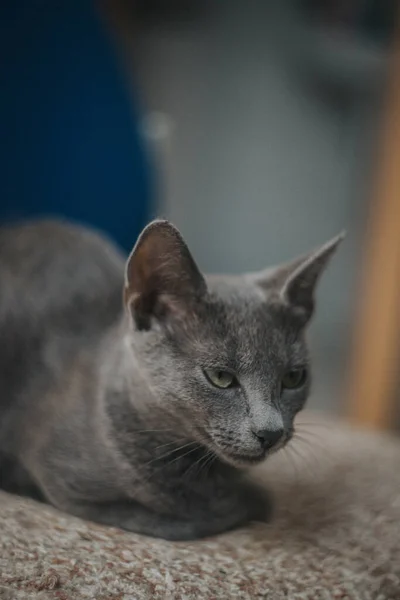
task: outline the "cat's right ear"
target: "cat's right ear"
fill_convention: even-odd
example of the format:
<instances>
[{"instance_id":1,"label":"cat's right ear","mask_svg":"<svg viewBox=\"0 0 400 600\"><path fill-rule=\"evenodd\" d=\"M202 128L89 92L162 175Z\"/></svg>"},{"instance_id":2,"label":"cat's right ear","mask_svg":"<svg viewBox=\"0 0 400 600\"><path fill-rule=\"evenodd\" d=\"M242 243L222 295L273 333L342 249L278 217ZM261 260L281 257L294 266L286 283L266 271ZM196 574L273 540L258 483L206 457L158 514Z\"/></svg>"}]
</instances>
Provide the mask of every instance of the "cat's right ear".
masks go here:
<instances>
[{"instance_id":1,"label":"cat's right ear","mask_svg":"<svg viewBox=\"0 0 400 600\"><path fill-rule=\"evenodd\" d=\"M290 308L292 312L298 316L305 325L312 316L314 308L314 299L316 287L321 276L345 236L343 232L315 250L304 255L286 264L273 268L252 276L253 281L266 292L267 296Z\"/></svg>"},{"instance_id":2,"label":"cat's right ear","mask_svg":"<svg viewBox=\"0 0 400 600\"><path fill-rule=\"evenodd\" d=\"M164 319L171 315L179 318L184 319L194 312L196 305L206 292L206 283L179 231L169 222L165 220L155 220L144 229L130 255L126 264L124 298L125 305L135 324L140 329L146 329L150 327L152 318Z\"/></svg>"}]
</instances>

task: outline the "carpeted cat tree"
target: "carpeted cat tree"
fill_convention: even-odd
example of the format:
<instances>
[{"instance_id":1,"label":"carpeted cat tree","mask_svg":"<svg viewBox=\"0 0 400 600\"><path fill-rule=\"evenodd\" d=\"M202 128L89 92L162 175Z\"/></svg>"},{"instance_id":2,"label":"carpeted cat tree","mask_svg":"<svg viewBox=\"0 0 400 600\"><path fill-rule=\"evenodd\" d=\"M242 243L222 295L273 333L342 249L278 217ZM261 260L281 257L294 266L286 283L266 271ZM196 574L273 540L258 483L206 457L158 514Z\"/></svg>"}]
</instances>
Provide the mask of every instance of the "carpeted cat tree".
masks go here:
<instances>
[{"instance_id":1,"label":"carpeted cat tree","mask_svg":"<svg viewBox=\"0 0 400 600\"><path fill-rule=\"evenodd\" d=\"M264 598L271 600L400 600L400 442L387 436L352 431L342 424L317 420L310 426L310 416L300 417L309 433L307 446L298 444L294 463L282 452L257 471L256 476L264 480L275 496L276 512L271 524L257 524L210 539L189 543L174 543L151 539L82 521L38 503L0 493L0 599L71 600L179 600L183 599L226 600L231 598L249 600Z\"/></svg>"}]
</instances>

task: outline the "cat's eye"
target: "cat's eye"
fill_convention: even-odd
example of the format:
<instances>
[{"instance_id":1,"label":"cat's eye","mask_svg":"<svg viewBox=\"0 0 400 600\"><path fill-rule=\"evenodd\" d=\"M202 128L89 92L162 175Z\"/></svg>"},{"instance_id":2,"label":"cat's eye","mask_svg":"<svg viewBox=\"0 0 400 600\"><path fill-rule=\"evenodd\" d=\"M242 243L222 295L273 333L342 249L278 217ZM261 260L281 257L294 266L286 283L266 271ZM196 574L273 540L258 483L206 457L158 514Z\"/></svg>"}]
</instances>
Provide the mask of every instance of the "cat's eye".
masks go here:
<instances>
[{"instance_id":1,"label":"cat's eye","mask_svg":"<svg viewBox=\"0 0 400 600\"><path fill-rule=\"evenodd\" d=\"M303 368L299 368L297 369L293 369L286 372L282 379L282 387L286 389L295 389L301 387L305 382L307 378L307 369Z\"/></svg>"},{"instance_id":2,"label":"cat's eye","mask_svg":"<svg viewBox=\"0 0 400 600\"><path fill-rule=\"evenodd\" d=\"M234 375L226 371L217 369L205 369L204 372L206 377L211 384L218 388L223 389L231 388L237 386L238 386L238 381Z\"/></svg>"}]
</instances>

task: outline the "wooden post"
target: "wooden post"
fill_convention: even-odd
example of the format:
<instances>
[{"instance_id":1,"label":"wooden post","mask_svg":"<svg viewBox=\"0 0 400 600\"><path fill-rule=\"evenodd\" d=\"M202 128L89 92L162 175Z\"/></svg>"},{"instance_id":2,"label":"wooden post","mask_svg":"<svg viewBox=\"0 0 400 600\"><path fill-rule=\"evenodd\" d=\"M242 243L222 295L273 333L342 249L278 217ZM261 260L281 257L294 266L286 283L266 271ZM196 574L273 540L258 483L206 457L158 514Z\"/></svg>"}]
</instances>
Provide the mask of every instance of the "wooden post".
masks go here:
<instances>
[{"instance_id":1,"label":"wooden post","mask_svg":"<svg viewBox=\"0 0 400 600\"><path fill-rule=\"evenodd\" d=\"M383 118L383 126L377 154L378 164L366 236L366 243L358 309L352 360L350 366L350 379L348 404L351 420L356 424L378 429L389 428L394 415L393 406L395 387L400 380L400 359L399 352L400 330L400 34L398 30L390 65L386 103Z\"/></svg>"}]
</instances>

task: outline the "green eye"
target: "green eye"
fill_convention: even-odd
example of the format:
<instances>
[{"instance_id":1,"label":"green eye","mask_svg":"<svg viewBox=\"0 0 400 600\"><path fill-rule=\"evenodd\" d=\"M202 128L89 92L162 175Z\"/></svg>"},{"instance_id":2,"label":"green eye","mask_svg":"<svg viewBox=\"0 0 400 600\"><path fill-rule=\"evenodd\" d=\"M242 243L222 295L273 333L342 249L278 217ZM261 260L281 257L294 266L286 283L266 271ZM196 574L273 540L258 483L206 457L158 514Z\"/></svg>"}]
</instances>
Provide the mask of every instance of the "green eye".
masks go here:
<instances>
[{"instance_id":1,"label":"green eye","mask_svg":"<svg viewBox=\"0 0 400 600\"><path fill-rule=\"evenodd\" d=\"M307 378L307 371L304 367L299 369L294 369L289 371L283 376L282 381L282 387L288 389L295 389L301 387L305 382Z\"/></svg>"},{"instance_id":2,"label":"green eye","mask_svg":"<svg viewBox=\"0 0 400 600\"><path fill-rule=\"evenodd\" d=\"M211 384L218 388L225 389L233 387L238 385L238 382L235 376L230 373L229 372L217 369L205 369L204 372L207 378Z\"/></svg>"}]
</instances>

